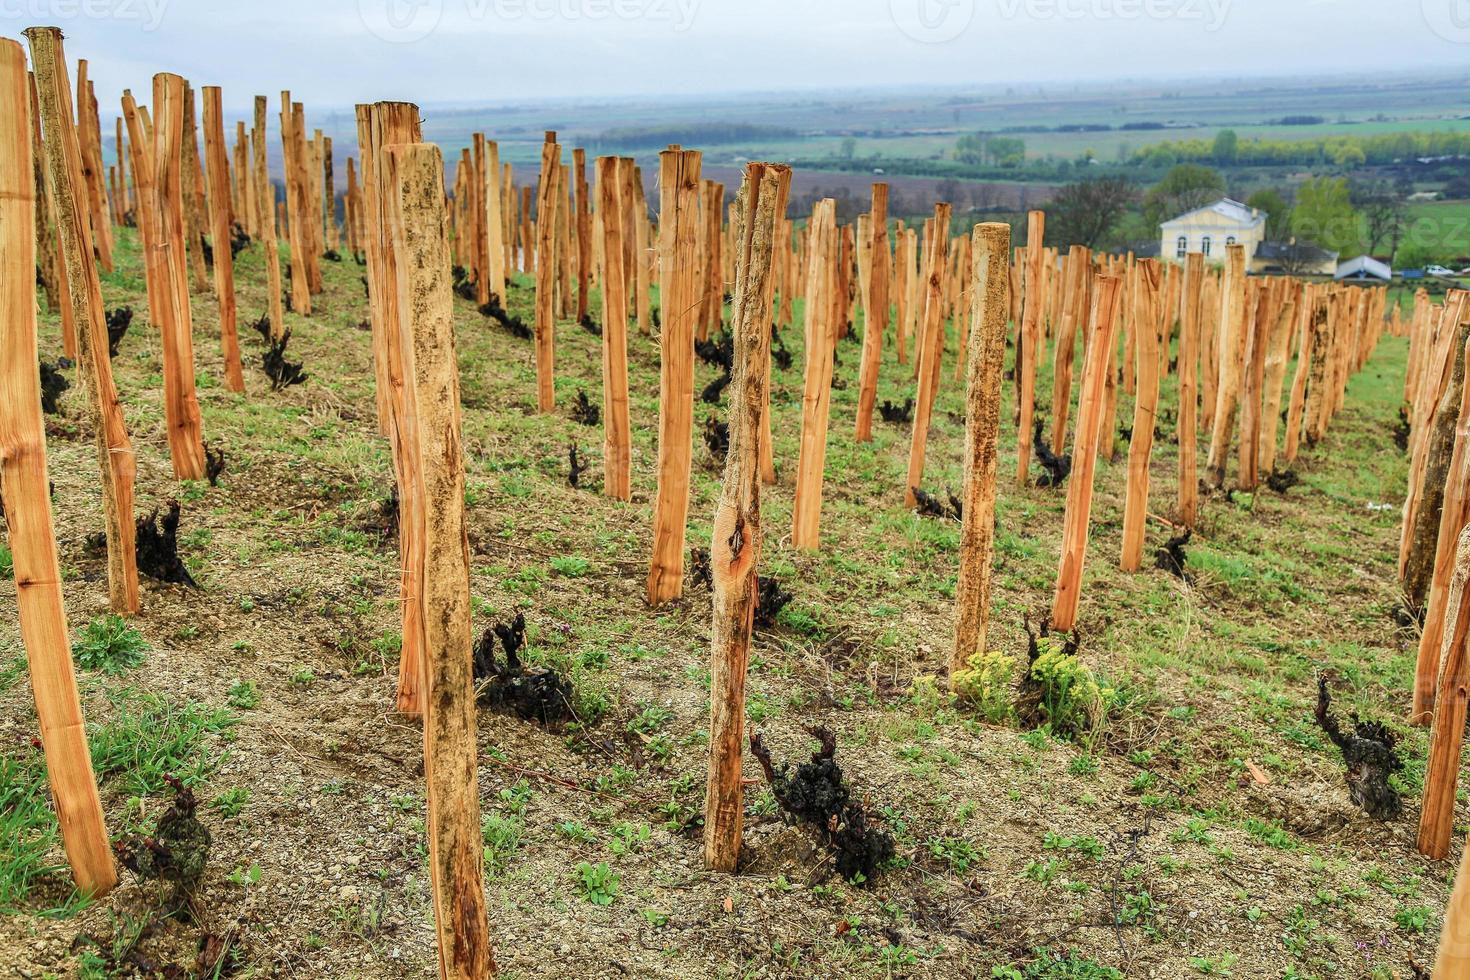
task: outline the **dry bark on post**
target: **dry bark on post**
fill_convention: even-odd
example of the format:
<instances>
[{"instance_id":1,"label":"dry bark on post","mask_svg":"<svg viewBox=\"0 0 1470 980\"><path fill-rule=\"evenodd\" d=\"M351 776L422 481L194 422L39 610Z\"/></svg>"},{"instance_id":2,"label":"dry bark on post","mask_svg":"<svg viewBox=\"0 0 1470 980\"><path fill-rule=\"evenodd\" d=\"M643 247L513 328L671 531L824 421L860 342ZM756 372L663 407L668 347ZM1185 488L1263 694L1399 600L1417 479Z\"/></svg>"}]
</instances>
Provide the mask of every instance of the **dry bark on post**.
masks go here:
<instances>
[{"instance_id":1,"label":"dry bark on post","mask_svg":"<svg viewBox=\"0 0 1470 980\"><path fill-rule=\"evenodd\" d=\"M1028 483L1034 411L1036 368L1038 361L1037 347L1041 339L1043 309L1045 302L1045 250L1044 246L1045 216L1044 211L1032 210L1028 216L1027 260L1023 320L1018 333L1016 375L1019 398L1017 455L1017 481L1022 487Z\"/></svg>"},{"instance_id":2,"label":"dry bark on post","mask_svg":"<svg viewBox=\"0 0 1470 980\"><path fill-rule=\"evenodd\" d=\"M424 763L427 791L429 848L441 977L474 980L495 975L483 884L469 583L469 554L464 505L465 479L461 434L460 394L455 349L449 251L446 229L442 158L436 145L410 144L390 147L379 160L386 163L391 236L397 253L396 282L405 373L403 424L416 430L413 439L424 505L415 511L426 547L419 551L413 577L422 609L425 636Z\"/></svg>"},{"instance_id":3,"label":"dry bark on post","mask_svg":"<svg viewBox=\"0 0 1470 980\"><path fill-rule=\"evenodd\" d=\"M539 412L548 413L554 411L555 295L557 283L556 242L559 179L561 175L560 149L554 132L547 131L542 148L536 216L536 288L534 325L537 379L537 403Z\"/></svg>"},{"instance_id":4,"label":"dry bark on post","mask_svg":"<svg viewBox=\"0 0 1470 980\"><path fill-rule=\"evenodd\" d=\"M1437 688L1433 703L1432 729L1425 772L1423 804L1418 833L1418 850L1435 861L1447 856L1453 828L1456 787L1460 768L1470 686L1470 652L1466 648L1470 625L1470 601L1466 601L1465 591L1470 575L1470 526L1463 529L1454 548L1452 581L1448 590L1443 641L1437 649L1432 680Z\"/></svg>"},{"instance_id":5,"label":"dry bark on post","mask_svg":"<svg viewBox=\"0 0 1470 980\"><path fill-rule=\"evenodd\" d=\"M1320 356L1320 349L1324 339L1327 311L1323 298L1313 287L1309 296L1304 297L1304 313L1300 329L1301 334L1298 350L1298 364L1292 387L1286 422L1286 432L1282 456L1285 463L1290 464L1297 458L1302 436L1304 419L1307 415L1308 385Z\"/></svg>"},{"instance_id":6,"label":"dry bark on post","mask_svg":"<svg viewBox=\"0 0 1470 980\"><path fill-rule=\"evenodd\" d=\"M1244 248L1239 245L1228 245L1224 277L1221 288L1221 312L1218 340L1218 382L1213 420L1213 427L1207 465L1209 485L1215 488L1223 487L1229 451L1237 414L1245 337L1246 307L1246 274Z\"/></svg>"},{"instance_id":7,"label":"dry bark on post","mask_svg":"<svg viewBox=\"0 0 1470 980\"><path fill-rule=\"evenodd\" d=\"M85 183L85 201L91 225L93 240L101 270L108 273L113 271L111 230L105 211L101 168L100 129L97 125L97 112L88 77L88 59L79 59L77 65L76 104L76 125L83 179Z\"/></svg>"},{"instance_id":8,"label":"dry bark on post","mask_svg":"<svg viewBox=\"0 0 1470 980\"><path fill-rule=\"evenodd\" d=\"M805 313L805 361L803 407L800 453L794 499L792 545L797 548L816 550L820 543L820 519L830 407L836 325L829 300L833 284L832 254L836 237L836 201L830 198L816 202L810 223L812 256L808 268Z\"/></svg>"},{"instance_id":9,"label":"dry bark on post","mask_svg":"<svg viewBox=\"0 0 1470 980\"><path fill-rule=\"evenodd\" d=\"M1086 246L1072 245L1066 263L1063 305L1058 325L1054 355L1054 373L1051 405L1053 416L1051 451L1060 455L1064 450L1069 415L1076 342L1079 327L1087 314L1092 273L1092 254Z\"/></svg>"},{"instance_id":10,"label":"dry bark on post","mask_svg":"<svg viewBox=\"0 0 1470 980\"><path fill-rule=\"evenodd\" d=\"M624 502L631 500L631 430L628 393L627 356L627 328L623 241L624 231L619 160L615 157L601 157L596 160L596 178L602 233L604 270L602 295L603 300L602 359L604 418L604 490L607 495ZM586 274L591 258L591 214L582 215L588 190L581 158L576 172L581 175L578 207L579 253L586 258L579 266L579 290L584 291L587 284ZM584 301L579 292L579 303Z\"/></svg>"},{"instance_id":11,"label":"dry bark on post","mask_svg":"<svg viewBox=\"0 0 1470 980\"><path fill-rule=\"evenodd\" d=\"M929 428L940 369L943 340L943 285L952 206L946 203L935 204L935 212L925 250L924 300L921 324L922 344L919 353L917 395L911 431L911 445L905 488L905 507L913 507L916 503L915 490L921 487L924 469Z\"/></svg>"},{"instance_id":12,"label":"dry bark on post","mask_svg":"<svg viewBox=\"0 0 1470 980\"><path fill-rule=\"evenodd\" d=\"M422 500L416 431L406 420L406 374L402 298L398 289L400 259L390 223L395 190L387 170L385 147L419 142L420 128L417 106L409 103L379 103L357 108L367 228L369 301L375 344L375 367L387 414L384 427L390 442L398 491L401 582L402 644L396 704L401 714L418 715L424 711L424 626L416 571L423 565Z\"/></svg>"},{"instance_id":13,"label":"dry bark on post","mask_svg":"<svg viewBox=\"0 0 1470 980\"><path fill-rule=\"evenodd\" d=\"M1198 518L1198 456L1197 449L1198 427L1198 389L1199 353L1201 337L1201 307L1204 272L1204 258L1202 253L1189 253L1186 258L1183 285L1183 304L1178 361L1179 381L1178 434L1179 445L1178 468L1178 519L1186 528L1194 528Z\"/></svg>"},{"instance_id":14,"label":"dry bark on post","mask_svg":"<svg viewBox=\"0 0 1470 980\"><path fill-rule=\"evenodd\" d=\"M198 149L194 96L192 87L184 80L182 91L183 114L180 134L181 156L180 182L183 213L183 238L186 246L187 266L191 279L191 288L199 292L205 292L209 287L202 247L204 231L203 178Z\"/></svg>"},{"instance_id":15,"label":"dry bark on post","mask_svg":"<svg viewBox=\"0 0 1470 980\"><path fill-rule=\"evenodd\" d=\"M1133 312L1136 366L1136 395L1130 444L1120 567L1127 572L1136 572L1141 567L1150 480L1149 467L1153 445L1159 389L1159 317L1157 308L1160 288L1158 259L1144 259L1137 263L1137 287L1135 292Z\"/></svg>"},{"instance_id":16,"label":"dry bark on post","mask_svg":"<svg viewBox=\"0 0 1470 980\"><path fill-rule=\"evenodd\" d=\"M684 553L692 456L692 424L694 387L693 340L703 287L695 281L699 258L698 228L701 154L675 148L661 152L659 239L660 300L662 313L658 469L658 481L653 524L653 541L647 592L649 605L657 606L681 596L683 589Z\"/></svg>"},{"instance_id":17,"label":"dry bark on post","mask_svg":"<svg viewBox=\"0 0 1470 980\"><path fill-rule=\"evenodd\" d=\"M860 244L868 259L861 264L867 268L867 280L861 296L864 312L864 337L859 379L859 395L855 433L856 442L867 442L872 440L872 417L876 398L884 335L888 320L888 246L887 219L889 184L879 182L873 185L867 240Z\"/></svg>"},{"instance_id":18,"label":"dry bark on post","mask_svg":"<svg viewBox=\"0 0 1470 980\"><path fill-rule=\"evenodd\" d=\"M586 169L585 150L579 147L573 150L573 164L572 169L575 186L575 225L577 252L577 302L576 317L580 321L589 314L589 292L593 251L592 232L592 213ZM604 201L602 188L599 184L598 208L602 208ZM620 219L617 223L619 230L618 239L620 250L622 239ZM598 180L602 179L602 163L598 161ZM608 244L607 231L604 226L604 248ZM604 293L604 318L606 319L607 301ZM624 210L619 206L619 219Z\"/></svg>"},{"instance_id":19,"label":"dry bark on post","mask_svg":"<svg viewBox=\"0 0 1470 980\"><path fill-rule=\"evenodd\" d=\"M189 279L185 249L185 206L182 194L184 118L184 80L177 75L162 72L153 78L154 123L151 166L156 199L152 216L159 266L159 308L155 311L161 338L166 426L174 475L181 480L196 480L205 477L205 456L202 443L202 420L196 395Z\"/></svg>"},{"instance_id":20,"label":"dry bark on post","mask_svg":"<svg viewBox=\"0 0 1470 980\"><path fill-rule=\"evenodd\" d=\"M1303 288L1300 283L1292 282L1288 284L1288 294L1275 315L1265 362L1264 389L1264 404L1262 409L1259 454L1259 471L1270 474L1276 467L1277 443L1281 420L1280 413L1284 381L1291 338L1299 321Z\"/></svg>"},{"instance_id":21,"label":"dry bark on post","mask_svg":"<svg viewBox=\"0 0 1470 980\"><path fill-rule=\"evenodd\" d=\"M0 295L0 423L0 488L16 587L16 611L27 656L50 789L74 882L81 892L95 898L112 888L117 879L92 766L72 661L51 508L44 425L37 369L37 328L34 295L30 289L5 288ZM0 133L27 135L0 141L0 274L8 284L29 282L36 265L35 213L38 199L29 133L32 123L25 55L20 43L0 38Z\"/></svg>"},{"instance_id":22,"label":"dry bark on post","mask_svg":"<svg viewBox=\"0 0 1470 980\"><path fill-rule=\"evenodd\" d=\"M1064 536L1052 612L1052 629L1068 632L1075 627L1087 548L1094 477L1099 440L1112 434L1102 432L1105 376L1112 374L1112 358L1122 281L1114 276L1105 276L1098 279L1080 395L1074 446L1074 469L1070 478L1064 528Z\"/></svg>"},{"instance_id":23,"label":"dry bark on post","mask_svg":"<svg viewBox=\"0 0 1470 980\"><path fill-rule=\"evenodd\" d=\"M269 177L266 152L266 124L267 100L265 96L256 96L254 102L254 125L252 136L253 175L257 206L256 220L263 249L267 278L266 287L270 321L270 338L272 342L279 340L285 330L282 279L275 216L275 191Z\"/></svg>"},{"instance_id":24,"label":"dry bark on post","mask_svg":"<svg viewBox=\"0 0 1470 980\"><path fill-rule=\"evenodd\" d=\"M81 197L85 193L60 29L40 27L27 30L45 136L45 147L69 302L77 329L80 372L86 383L89 421L95 434L100 467L108 561L109 600L112 611L127 616L139 611L133 506L136 465L112 374L102 297L89 226Z\"/></svg>"},{"instance_id":25,"label":"dry bark on post","mask_svg":"<svg viewBox=\"0 0 1470 980\"><path fill-rule=\"evenodd\" d=\"M1434 978L1448 980L1463 977L1470 973L1470 839L1467 840L1446 912L1433 973Z\"/></svg>"},{"instance_id":26,"label":"dry bark on post","mask_svg":"<svg viewBox=\"0 0 1470 980\"><path fill-rule=\"evenodd\" d=\"M1238 446L1236 490L1253 492L1259 483L1258 463L1262 402L1266 355L1278 280L1265 283L1258 280L1249 280L1247 290L1248 299L1240 400L1240 434Z\"/></svg>"},{"instance_id":27,"label":"dry bark on post","mask_svg":"<svg viewBox=\"0 0 1470 980\"><path fill-rule=\"evenodd\" d=\"M731 328L734 344L730 405L730 438L722 488L711 535L712 592L710 761L705 806L704 858L707 868L728 873L735 870L740 853L743 813L742 756L744 745L745 682L752 626L759 593L757 570L761 547L761 484L757 449L767 374L762 363L762 337L770 332L767 295L782 187L790 178L790 168L773 165L748 163L739 197Z\"/></svg>"},{"instance_id":28,"label":"dry bark on post","mask_svg":"<svg viewBox=\"0 0 1470 980\"><path fill-rule=\"evenodd\" d=\"M203 88L205 142L208 168L210 218L214 252L213 264L219 311L221 346L227 387L240 394L245 391L239 350L231 236L229 176L222 115L221 89L217 86L207 86Z\"/></svg>"},{"instance_id":29,"label":"dry bark on post","mask_svg":"<svg viewBox=\"0 0 1470 980\"><path fill-rule=\"evenodd\" d=\"M994 542L994 517L998 468L999 413L1010 300L1009 254L1010 226L1002 223L985 223L975 227L972 238L973 288L969 345L963 499L959 570L956 588L956 636L950 659L950 683L973 655L986 651Z\"/></svg>"}]
</instances>

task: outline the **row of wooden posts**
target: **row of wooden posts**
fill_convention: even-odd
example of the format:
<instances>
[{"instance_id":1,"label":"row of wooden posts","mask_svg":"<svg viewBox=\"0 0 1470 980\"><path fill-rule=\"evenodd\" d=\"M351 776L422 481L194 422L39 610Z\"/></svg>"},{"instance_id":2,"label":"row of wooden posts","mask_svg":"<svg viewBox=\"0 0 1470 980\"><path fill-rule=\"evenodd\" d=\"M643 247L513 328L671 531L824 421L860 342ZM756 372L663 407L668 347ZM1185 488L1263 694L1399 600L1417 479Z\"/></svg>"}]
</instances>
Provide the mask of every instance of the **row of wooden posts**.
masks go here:
<instances>
[{"instance_id":1,"label":"row of wooden posts","mask_svg":"<svg viewBox=\"0 0 1470 980\"><path fill-rule=\"evenodd\" d=\"M556 319L590 315L590 293L601 292L607 494L629 500L632 462L626 364L629 322L652 333L652 284L659 286L661 369L658 476L647 596L656 606L681 594L692 459L693 342L721 328L728 285L734 348L729 449L713 535L712 708L705 847L709 867L733 870L740 849L744 690L761 544L760 489L776 480L769 402L772 323L791 324L794 298L803 298L806 363L792 543L817 548L835 343L861 312L865 324L854 439L868 440L889 327L896 359L913 365L917 393L905 496L920 486L950 319L954 319L954 377L967 377L963 525L952 666L986 649L1005 346L1015 343L1017 481L1028 482L1039 358L1054 350L1051 446L1074 454L1052 623L1070 630L1078 614L1096 460L1113 458L1118 388L1135 395L1120 566L1138 570L1149 511L1149 472L1161 379L1177 370L1180 394L1177 527L1198 519L1198 425L1210 431L1205 482L1222 487L1233 446L1238 487L1249 490L1276 466L1281 401L1288 401L1283 461L1321 436L1384 330L1385 291L1246 278L1243 249L1231 245L1219 271L1194 254L1181 266L1072 248L1065 257L1043 247L1044 214L1030 214L1026 247L1012 251L1009 226L989 224L954 239L947 204L920 228L889 227L886 185L875 185L872 209L852 226L839 227L833 200L820 201L798 235L787 215L790 169L752 163L726 221L723 186L700 178L700 153L674 146L660 155L658 225L651 222L640 172L630 159L599 158L590 187L581 149L567 168L553 133L546 134L534 211L483 134L460 157L450 198L438 148L422 143L417 107L400 102L358 107L359 169L349 159L342 231L336 224L329 139L306 140L303 107L282 93L286 200L279 214L265 164L265 99L258 96L250 139L239 122L231 174L217 88L204 88L204 162L194 139L192 92L178 75L155 77L152 113L123 95L128 150L103 186L95 99L79 65L77 124L58 31L32 29L32 81L19 44L3 42L0 132L33 134L0 154L6 227L38 231L0 236L5 273L32 268L38 245L49 260L69 346L81 360L104 480L112 607L126 614L139 606L131 546L133 459L110 371L96 262L110 263L112 225L134 221L144 242L150 318L163 339L169 449L179 479L202 475L203 441L194 393L189 289L203 287L202 231L211 237L227 384L241 391L229 234L234 223L265 245L272 338L286 331L275 236L288 229L292 310L309 314L323 253L342 244L366 257L380 427L390 441L400 501L403 639L397 706L424 719L431 867L444 972L478 977L493 972L480 871L463 486L449 265L465 267L482 303L503 302L512 270L536 276L537 406L553 409ZM0 311L17 357L0 369L6 506L42 731L66 847L79 886L96 894L115 879L84 739L59 590L34 369L35 305L14 290ZM1389 331L1410 333L1415 472L1433 472L1440 411L1462 369L1464 298L1455 295L1438 316L1423 302L1407 326L1395 311ZM1463 652L1463 562L1444 585L1446 619ZM1075 423L1068 432L1077 347L1083 349ZM1456 437L1449 472L1465 465ZM1288 390L1284 379L1293 351L1299 364Z\"/></svg>"}]
</instances>

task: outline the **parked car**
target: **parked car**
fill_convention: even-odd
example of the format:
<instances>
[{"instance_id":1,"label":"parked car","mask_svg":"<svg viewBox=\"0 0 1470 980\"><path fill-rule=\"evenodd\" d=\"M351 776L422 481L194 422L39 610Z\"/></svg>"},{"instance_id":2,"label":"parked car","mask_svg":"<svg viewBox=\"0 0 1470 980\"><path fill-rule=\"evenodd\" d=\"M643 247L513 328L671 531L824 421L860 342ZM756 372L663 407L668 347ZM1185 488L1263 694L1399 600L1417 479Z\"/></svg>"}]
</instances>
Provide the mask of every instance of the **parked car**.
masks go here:
<instances>
[{"instance_id":1,"label":"parked car","mask_svg":"<svg viewBox=\"0 0 1470 980\"><path fill-rule=\"evenodd\" d=\"M1456 274L1449 269L1441 265L1432 265L1425 270L1428 275L1439 277L1454 277Z\"/></svg>"}]
</instances>

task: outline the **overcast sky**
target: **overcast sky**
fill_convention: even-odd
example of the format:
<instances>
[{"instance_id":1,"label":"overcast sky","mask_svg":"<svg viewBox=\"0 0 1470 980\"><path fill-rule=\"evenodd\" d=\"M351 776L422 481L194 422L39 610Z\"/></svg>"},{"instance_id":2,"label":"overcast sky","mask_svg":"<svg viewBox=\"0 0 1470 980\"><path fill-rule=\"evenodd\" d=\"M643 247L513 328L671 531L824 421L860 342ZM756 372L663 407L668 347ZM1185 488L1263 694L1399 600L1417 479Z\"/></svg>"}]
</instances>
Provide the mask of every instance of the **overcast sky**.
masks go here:
<instances>
[{"instance_id":1,"label":"overcast sky","mask_svg":"<svg viewBox=\"0 0 1470 980\"><path fill-rule=\"evenodd\" d=\"M15 37L28 24L60 25L68 36L67 56L90 59L102 106L114 105L123 86L146 91L152 72L173 69L197 84L222 84L227 107L242 107L252 94L291 89L294 97L319 108L390 99L430 104L520 101L537 97L644 95L913 85L978 86L1156 77L1195 78L1470 68L1470 0L231 0L0 0L0 33Z\"/></svg>"}]
</instances>

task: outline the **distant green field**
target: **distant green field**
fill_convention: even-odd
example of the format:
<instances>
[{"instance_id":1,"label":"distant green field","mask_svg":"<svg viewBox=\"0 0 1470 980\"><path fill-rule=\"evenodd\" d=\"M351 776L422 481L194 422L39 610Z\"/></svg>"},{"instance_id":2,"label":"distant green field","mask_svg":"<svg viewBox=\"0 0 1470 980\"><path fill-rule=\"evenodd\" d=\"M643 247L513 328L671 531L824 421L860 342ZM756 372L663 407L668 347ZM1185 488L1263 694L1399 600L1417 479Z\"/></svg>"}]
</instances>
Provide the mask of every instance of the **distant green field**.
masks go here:
<instances>
[{"instance_id":1,"label":"distant green field","mask_svg":"<svg viewBox=\"0 0 1470 980\"><path fill-rule=\"evenodd\" d=\"M1444 263L1457 258L1470 259L1470 200L1428 202L1411 206L1409 227L1404 241L1429 248Z\"/></svg>"}]
</instances>

